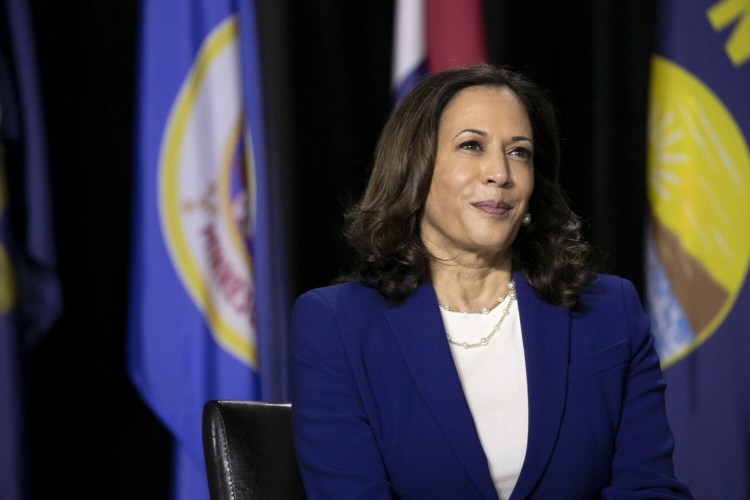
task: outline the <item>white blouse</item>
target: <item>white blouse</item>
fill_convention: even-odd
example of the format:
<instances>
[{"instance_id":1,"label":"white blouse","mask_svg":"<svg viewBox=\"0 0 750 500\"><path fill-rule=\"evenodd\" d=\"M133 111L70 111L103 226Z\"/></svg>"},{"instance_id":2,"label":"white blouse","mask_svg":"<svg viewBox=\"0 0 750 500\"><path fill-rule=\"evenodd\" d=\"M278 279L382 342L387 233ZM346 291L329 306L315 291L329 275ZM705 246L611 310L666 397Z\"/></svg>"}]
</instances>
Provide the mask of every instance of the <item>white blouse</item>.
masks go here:
<instances>
[{"instance_id":1,"label":"white blouse","mask_svg":"<svg viewBox=\"0 0 750 500\"><path fill-rule=\"evenodd\" d=\"M517 302L513 301L501 328L486 345L467 349L450 344L452 354L468 405L471 411L482 447L487 458L491 475L500 500L509 498L518 479L526 453L528 430L528 399L525 360ZM474 343L487 336L499 320L507 304L508 297L488 314L474 314L441 310L446 331L454 341Z\"/></svg>"}]
</instances>

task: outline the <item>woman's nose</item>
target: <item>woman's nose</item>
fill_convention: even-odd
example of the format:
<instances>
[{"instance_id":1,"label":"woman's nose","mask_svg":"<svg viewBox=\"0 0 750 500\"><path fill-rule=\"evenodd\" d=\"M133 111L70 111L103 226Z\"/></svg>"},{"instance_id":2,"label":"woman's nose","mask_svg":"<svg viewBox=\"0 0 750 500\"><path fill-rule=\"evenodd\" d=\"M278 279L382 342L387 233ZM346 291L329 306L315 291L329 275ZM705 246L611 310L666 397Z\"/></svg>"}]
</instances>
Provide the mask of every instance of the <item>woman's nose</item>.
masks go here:
<instances>
[{"instance_id":1,"label":"woman's nose","mask_svg":"<svg viewBox=\"0 0 750 500\"><path fill-rule=\"evenodd\" d=\"M497 184L501 187L506 187L512 184L512 179L509 162L505 155L502 155L490 160L488 160L484 174L485 182Z\"/></svg>"}]
</instances>

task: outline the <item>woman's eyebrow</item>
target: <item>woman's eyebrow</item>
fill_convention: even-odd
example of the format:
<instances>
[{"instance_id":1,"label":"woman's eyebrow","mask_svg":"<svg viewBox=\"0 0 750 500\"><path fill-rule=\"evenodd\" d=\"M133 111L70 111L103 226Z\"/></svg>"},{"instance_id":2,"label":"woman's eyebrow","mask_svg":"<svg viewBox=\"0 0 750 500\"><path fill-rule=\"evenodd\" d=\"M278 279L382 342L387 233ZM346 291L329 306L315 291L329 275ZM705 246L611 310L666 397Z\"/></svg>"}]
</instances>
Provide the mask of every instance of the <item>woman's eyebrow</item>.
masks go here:
<instances>
[{"instance_id":1,"label":"woman's eyebrow","mask_svg":"<svg viewBox=\"0 0 750 500\"><path fill-rule=\"evenodd\" d=\"M454 138L459 136L462 134L467 132L476 134L485 137L488 135L487 132L477 129L463 129L454 136ZM533 140L526 136L520 135L511 137L511 140L515 142L520 141L525 141L529 142L533 144Z\"/></svg>"},{"instance_id":2,"label":"woman's eyebrow","mask_svg":"<svg viewBox=\"0 0 750 500\"><path fill-rule=\"evenodd\" d=\"M454 137L454 138L466 132L468 132L476 134L482 136L487 136L487 132L481 130L475 129L464 129L457 133Z\"/></svg>"},{"instance_id":3,"label":"woman's eyebrow","mask_svg":"<svg viewBox=\"0 0 750 500\"><path fill-rule=\"evenodd\" d=\"M527 141L533 144L533 142L531 138L524 136L513 136L511 139L514 141Z\"/></svg>"}]
</instances>

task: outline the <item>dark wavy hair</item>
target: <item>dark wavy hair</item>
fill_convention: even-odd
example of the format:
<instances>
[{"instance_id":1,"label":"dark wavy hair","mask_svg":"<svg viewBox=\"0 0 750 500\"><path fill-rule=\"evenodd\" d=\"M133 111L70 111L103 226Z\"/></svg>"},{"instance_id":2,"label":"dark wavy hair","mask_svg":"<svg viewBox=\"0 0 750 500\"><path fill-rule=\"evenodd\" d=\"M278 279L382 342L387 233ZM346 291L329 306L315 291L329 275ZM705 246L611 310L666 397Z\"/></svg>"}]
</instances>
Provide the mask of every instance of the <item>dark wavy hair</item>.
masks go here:
<instances>
[{"instance_id":1,"label":"dark wavy hair","mask_svg":"<svg viewBox=\"0 0 750 500\"><path fill-rule=\"evenodd\" d=\"M382 131L375 153L371 175L363 198L346 214L347 226L345 233L358 255L355 271L344 278L357 280L376 289L389 301L399 302L411 295L420 284L430 276L430 256L420 237L420 220L430 187L436 155L438 126L443 110L458 92L467 87L480 86L506 87L515 92L525 107L532 125L534 145L534 188L530 201L531 224L522 228L512 246L512 263L514 271L522 273L531 287L542 299L554 305L568 307L577 306L581 290L595 278L594 252L582 236L580 219L572 210L559 182L560 149L556 114L547 93L524 76L504 68L488 65L477 65L435 73L423 79L395 108Z\"/></svg>"}]
</instances>

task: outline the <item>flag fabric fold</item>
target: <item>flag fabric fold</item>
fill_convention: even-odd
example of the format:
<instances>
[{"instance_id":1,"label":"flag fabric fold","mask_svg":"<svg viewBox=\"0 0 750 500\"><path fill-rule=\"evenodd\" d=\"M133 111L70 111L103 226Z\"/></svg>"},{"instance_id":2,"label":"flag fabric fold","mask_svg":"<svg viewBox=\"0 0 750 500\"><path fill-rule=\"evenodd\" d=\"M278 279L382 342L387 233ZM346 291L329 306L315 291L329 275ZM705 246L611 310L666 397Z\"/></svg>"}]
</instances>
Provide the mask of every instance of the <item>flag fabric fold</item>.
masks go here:
<instances>
[{"instance_id":1,"label":"flag fabric fold","mask_svg":"<svg viewBox=\"0 0 750 500\"><path fill-rule=\"evenodd\" d=\"M36 60L29 11L25 0L4 0L0 6L0 498L11 500L23 498L28 494L23 403L23 352L51 328L62 310L61 288L58 280L51 208L51 200L47 174L46 144L42 110L36 70Z\"/></svg>"},{"instance_id":2,"label":"flag fabric fold","mask_svg":"<svg viewBox=\"0 0 750 500\"><path fill-rule=\"evenodd\" d=\"M750 443L741 437L750 434L750 372L746 361L750 355L750 308L745 306L750 302L750 225L746 222L750 209L750 98L750 3L736 0L697 1L660 0L657 4L656 53L652 56L647 177L650 215L646 236L647 302L667 384L668 415L676 439L675 458L676 474L690 485L696 498L750 498Z\"/></svg>"},{"instance_id":3,"label":"flag fabric fold","mask_svg":"<svg viewBox=\"0 0 750 500\"><path fill-rule=\"evenodd\" d=\"M396 101L403 97L416 83L421 77L430 72L440 71L454 67L486 62L487 58L481 0L468 0L460 2L449 0L396 0L392 68L392 90Z\"/></svg>"},{"instance_id":4,"label":"flag fabric fold","mask_svg":"<svg viewBox=\"0 0 750 500\"><path fill-rule=\"evenodd\" d=\"M251 0L147 0L143 3L137 112L136 184L128 343L128 368L132 379L145 401L170 430L174 439L174 498L208 498L201 440L201 413L204 402L213 399L284 399L283 367L272 367L277 379L264 394L260 376L262 352L285 337L286 313L280 272L281 242L273 241L273 201L267 198L271 176L265 158L261 79L254 4Z\"/></svg>"}]
</instances>

